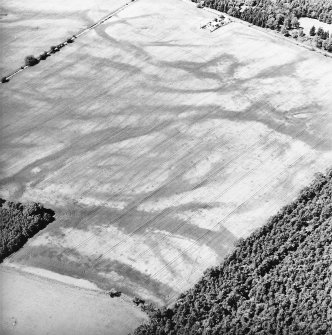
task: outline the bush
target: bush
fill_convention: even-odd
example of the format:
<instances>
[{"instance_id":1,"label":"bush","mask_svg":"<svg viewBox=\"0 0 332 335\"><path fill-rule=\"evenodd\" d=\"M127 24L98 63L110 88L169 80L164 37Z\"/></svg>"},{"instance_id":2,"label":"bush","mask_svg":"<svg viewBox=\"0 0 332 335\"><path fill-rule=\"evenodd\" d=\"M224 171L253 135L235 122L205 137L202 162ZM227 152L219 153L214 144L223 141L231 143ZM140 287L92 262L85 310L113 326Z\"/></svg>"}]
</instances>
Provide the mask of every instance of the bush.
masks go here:
<instances>
[{"instance_id":1,"label":"bush","mask_svg":"<svg viewBox=\"0 0 332 335\"><path fill-rule=\"evenodd\" d=\"M328 40L324 40L322 44L323 48L329 52L332 52L332 39Z\"/></svg>"},{"instance_id":2,"label":"bush","mask_svg":"<svg viewBox=\"0 0 332 335\"><path fill-rule=\"evenodd\" d=\"M284 25L283 27L282 25L281 32L284 36L289 36L289 32L286 26Z\"/></svg>"},{"instance_id":3,"label":"bush","mask_svg":"<svg viewBox=\"0 0 332 335\"><path fill-rule=\"evenodd\" d=\"M145 304L145 300L142 299L137 297L134 297L133 302L135 304L138 306L140 305L144 305Z\"/></svg>"},{"instance_id":4,"label":"bush","mask_svg":"<svg viewBox=\"0 0 332 335\"><path fill-rule=\"evenodd\" d=\"M45 50L45 52L41 54L39 58L41 59L39 60L44 60L49 56L47 52Z\"/></svg>"},{"instance_id":5,"label":"bush","mask_svg":"<svg viewBox=\"0 0 332 335\"><path fill-rule=\"evenodd\" d=\"M9 79L6 77L2 77L1 82L4 83L9 82Z\"/></svg>"},{"instance_id":6,"label":"bush","mask_svg":"<svg viewBox=\"0 0 332 335\"><path fill-rule=\"evenodd\" d=\"M315 43L316 47L321 48L322 48L322 40L319 38L318 37L315 41Z\"/></svg>"},{"instance_id":7,"label":"bush","mask_svg":"<svg viewBox=\"0 0 332 335\"><path fill-rule=\"evenodd\" d=\"M114 289L112 289L106 293L112 298L116 297L120 297L122 293L121 292Z\"/></svg>"},{"instance_id":8,"label":"bush","mask_svg":"<svg viewBox=\"0 0 332 335\"><path fill-rule=\"evenodd\" d=\"M293 38L298 38L299 34L298 36L298 31L294 30L294 32L293 30L291 34Z\"/></svg>"},{"instance_id":9,"label":"bush","mask_svg":"<svg viewBox=\"0 0 332 335\"><path fill-rule=\"evenodd\" d=\"M58 51L58 48L55 46L51 46L50 48L50 52L53 54Z\"/></svg>"},{"instance_id":10,"label":"bush","mask_svg":"<svg viewBox=\"0 0 332 335\"><path fill-rule=\"evenodd\" d=\"M25 65L28 66L33 66L39 63L38 59L33 56L34 55L29 55L31 56L27 56L25 59Z\"/></svg>"}]
</instances>

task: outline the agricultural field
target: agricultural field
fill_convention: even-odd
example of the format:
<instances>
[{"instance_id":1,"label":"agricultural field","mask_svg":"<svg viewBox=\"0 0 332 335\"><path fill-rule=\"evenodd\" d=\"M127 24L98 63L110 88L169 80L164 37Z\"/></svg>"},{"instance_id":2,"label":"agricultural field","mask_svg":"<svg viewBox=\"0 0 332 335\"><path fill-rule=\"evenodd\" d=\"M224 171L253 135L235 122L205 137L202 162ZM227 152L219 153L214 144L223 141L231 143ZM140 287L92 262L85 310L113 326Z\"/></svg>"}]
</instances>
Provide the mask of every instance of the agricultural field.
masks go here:
<instances>
[{"instance_id":1,"label":"agricultural field","mask_svg":"<svg viewBox=\"0 0 332 335\"><path fill-rule=\"evenodd\" d=\"M36 335L53 335L62 334L85 335L94 334L98 335L107 334L126 335L146 319L146 315L135 306L122 298L111 299L103 293L88 285L89 289L78 288L67 283L65 284L67 278L61 278L62 282L44 277L38 277L26 271L22 272L11 268L0 267L0 281L1 307L0 328L1 334L6 335L12 334L19 335L31 334Z\"/></svg>"},{"instance_id":2,"label":"agricultural field","mask_svg":"<svg viewBox=\"0 0 332 335\"><path fill-rule=\"evenodd\" d=\"M1 154L0 197L17 201L36 201L55 211L57 219L5 262L18 266L41 269L88 281L101 289L117 288L129 296L138 296L160 304L172 302L177 295L197 281L205 269L220 262L232 249L237 238L247 236L296 196L298 191L312 179L315 172L322 171L332 164L332 118L330 113L332 76L331 59L234 22L211 33L199 27L216 17L213 13L198 9L190 2L178 0L139 0L113 18L38 65L23 72L1 87ZM3 38L1 74L5 75L22 64L25 56L40 53L121 6L125 1L53 1L52 6L40 0L25 1L7 0L1 11L9 14L0 19Z\"/></svg>"}]
</instances>

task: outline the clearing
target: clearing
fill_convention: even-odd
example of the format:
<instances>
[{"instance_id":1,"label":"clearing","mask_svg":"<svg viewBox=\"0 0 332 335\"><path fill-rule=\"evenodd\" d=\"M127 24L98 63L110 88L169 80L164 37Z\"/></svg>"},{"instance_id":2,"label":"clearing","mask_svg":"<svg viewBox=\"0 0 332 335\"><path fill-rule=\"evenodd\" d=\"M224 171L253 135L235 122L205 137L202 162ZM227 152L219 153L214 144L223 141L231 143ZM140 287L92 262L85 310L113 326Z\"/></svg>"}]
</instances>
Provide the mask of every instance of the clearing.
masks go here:
<instances>
[{"instance_id":1,"label":"clearing","mask_svg":"<svg viewBox=\"0 0 332 335\"><path fill-rule=\"evenodd\" d=\"M306 35L309 35L309 32L312 26L315 26L316 30L320 27L325 31L329 31L331 35L332 31L332 24L321 22L319 20L310 18L301 18L299 19L300 25L302 28L303 26L303 30Z\"/></svg>"}]
</instances>

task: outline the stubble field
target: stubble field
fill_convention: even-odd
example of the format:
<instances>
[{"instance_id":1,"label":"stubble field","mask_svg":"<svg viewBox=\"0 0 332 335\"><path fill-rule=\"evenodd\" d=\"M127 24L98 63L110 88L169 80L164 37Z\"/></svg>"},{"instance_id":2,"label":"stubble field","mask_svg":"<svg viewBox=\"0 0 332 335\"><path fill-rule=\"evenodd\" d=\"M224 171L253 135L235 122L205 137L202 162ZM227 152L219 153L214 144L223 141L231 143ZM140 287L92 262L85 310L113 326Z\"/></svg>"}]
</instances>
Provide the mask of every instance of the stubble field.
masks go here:
<instances>
[{"instance_id":1,"label":"stubble field","mask_svg":"<svg viewBox=\"0 0 332 335\"><path fill-rule=\"evenodd\" d=\"M5 85L1 85L1 196L16 200L41 202L56 211L56 221L28 242L24 248L10 258L9 262L48 270L77 278L84 278L104 289L114 287L132 296L137 295L159 303L170 302L180 292L191 286L202 274L205 269L221 261L239 237L245 237L296 195L300 188L307 184L315 172L323 170L332 163L331 141L332 125L330 112L332 76L331 60L237 23L232 23L212 33L198 28L213 18L212 14L183 1L139 0L115 17L42 63L24 72ZM59 5L52 8L36 0L27 3L20 9L21 1L12 0L4 7L10 15L1 21L5 45L1 70L3 74L19 65L26 54L40 52L121 5L125 2L99 0L97 7L93 1L71 3L67 13L64 0L55 1Z\"/></svg>"}]
</instances>

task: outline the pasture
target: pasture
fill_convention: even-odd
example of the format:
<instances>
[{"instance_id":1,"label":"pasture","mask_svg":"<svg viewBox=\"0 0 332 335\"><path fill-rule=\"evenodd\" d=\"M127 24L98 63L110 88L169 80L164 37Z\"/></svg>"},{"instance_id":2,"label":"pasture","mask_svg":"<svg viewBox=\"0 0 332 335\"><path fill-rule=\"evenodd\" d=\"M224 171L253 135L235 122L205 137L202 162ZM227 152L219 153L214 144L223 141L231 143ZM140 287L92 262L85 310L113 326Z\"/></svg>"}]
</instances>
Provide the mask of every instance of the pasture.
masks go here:
<instances>
[{"instance_id":1,"label":"pasture","mask_svg":"<svg viewBox=\"0 0 332 335\"><path fill-rule=\"evenodd\" d=\"M60 274L88 280L102 289L116 288L131 296L136 295L160 303L171 302L178 293L190 287L202 274L207 267L218 264L232 248L237 239L248 235L295 197L298 191L311 180L315 172L323 170L332 163L332 126L331 108L332 64L330 59L295 46L238 23L232 23L212 33L199 29L200 25L214 18L212 13L198 9L191 3L178 0L139 0L115 17L40 64L23 72L1 88L1 155L0 196L15 200L40 202L56 211L56 220L27 243L25 247L10 258L9 262L52 271ZM1 70L4 74L21 64L24 56L40 52L122 5L126 1L70 1L55 1L57 7L38 0L27 1L22 8L19 0L11 0L6 3L7 17L1 20L4 38Z\"/></svg>"}]
</instances>

